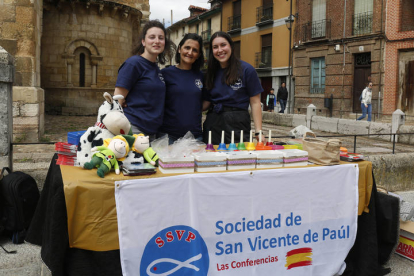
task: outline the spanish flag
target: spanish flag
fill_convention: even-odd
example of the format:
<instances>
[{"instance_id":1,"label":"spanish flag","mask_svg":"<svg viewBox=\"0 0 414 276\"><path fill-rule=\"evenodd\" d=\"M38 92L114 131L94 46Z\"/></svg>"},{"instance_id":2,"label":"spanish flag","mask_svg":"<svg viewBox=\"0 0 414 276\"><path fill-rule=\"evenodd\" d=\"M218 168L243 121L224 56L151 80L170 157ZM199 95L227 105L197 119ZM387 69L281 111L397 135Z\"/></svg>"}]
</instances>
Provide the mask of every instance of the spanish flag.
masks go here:
<instances>
[{"instance_id":1,"label":"spanish flag","mask_svg":"<svg viewBox=\"0 0 414 276\"><path fill-rule=\"evenodd\" d=\"M292 268L306 266L312 265L312 257L311 259L312 253L312 249L310 248L298 248L300 249L295 249L288 252L287 251L286 258L286 262L285 266L288 270Z\"/></svg>"}]
</instances>

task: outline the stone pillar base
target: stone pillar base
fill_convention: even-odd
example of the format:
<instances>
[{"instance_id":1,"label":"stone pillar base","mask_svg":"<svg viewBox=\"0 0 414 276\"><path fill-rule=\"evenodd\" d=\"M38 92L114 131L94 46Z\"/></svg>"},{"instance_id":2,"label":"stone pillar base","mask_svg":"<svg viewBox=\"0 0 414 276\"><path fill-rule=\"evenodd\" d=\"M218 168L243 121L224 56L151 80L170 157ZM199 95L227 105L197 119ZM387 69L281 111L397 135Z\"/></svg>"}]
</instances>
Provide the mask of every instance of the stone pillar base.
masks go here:
<instances>
[{"instance_id":1,"label":"stone pillar base","mask_svg":"<svg viewBox=\"0 0 414 276\"><path fill-rule=\"evenodd\" d=\"M44 133L44 103L45 101L44 90L38 87L31 87L13 86L13 143L24 142L39 142L41 137Z\"/></svg>"}]
</instances>

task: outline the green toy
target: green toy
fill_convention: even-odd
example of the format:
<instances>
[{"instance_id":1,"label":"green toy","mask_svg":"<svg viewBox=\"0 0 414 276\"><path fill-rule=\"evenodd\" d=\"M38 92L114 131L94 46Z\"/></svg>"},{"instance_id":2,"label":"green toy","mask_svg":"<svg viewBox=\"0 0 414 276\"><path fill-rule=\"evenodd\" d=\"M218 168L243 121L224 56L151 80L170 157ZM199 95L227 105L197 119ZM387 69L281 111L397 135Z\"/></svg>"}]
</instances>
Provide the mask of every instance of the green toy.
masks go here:
<instances>
[{"instance_id":1,"label":"green toy","mask_svg":"<svg viewBox=\"0 0 414 276\"><path fill-rule=\"evenodd\" d=\"M149 136L145 136L142 134L137 134L139 135L134 134L135 140L132 150L141 154L142 154L145 160L152 165L157 166L158 166L158 160L159 158L156 152L150 147L149 142Z\"/></svg>"},{"instance_id":2,"label":"green toy","mask_svg":"<svg viewBox=\"0 0 414 276\"><path fill-rule=\"evenodd\" d=\"M92 148L90 152L94 152L91 161L84 164L84 168L90 170L94 168L94 167L98 167L97 174L102 178L113 168L115 169L115 173L119 175L120 171L118 161L117 159L120 159L126 156L129 150L129 145L127 141L124 137L120 136L116 136L110 141L108 146L100 146Z\"/></svg>"}]
</instances>

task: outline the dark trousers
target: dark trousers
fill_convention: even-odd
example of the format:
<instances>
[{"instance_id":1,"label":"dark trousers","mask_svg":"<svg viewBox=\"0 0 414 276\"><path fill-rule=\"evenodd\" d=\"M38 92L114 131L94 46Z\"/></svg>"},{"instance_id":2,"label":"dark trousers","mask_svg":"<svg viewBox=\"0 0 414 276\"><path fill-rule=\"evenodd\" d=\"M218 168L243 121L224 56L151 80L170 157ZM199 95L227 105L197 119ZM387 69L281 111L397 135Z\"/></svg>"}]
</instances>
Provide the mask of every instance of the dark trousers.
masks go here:
<instances>
[{"instance_id":1,"label":"dark trousers","mask_svg":"<svg viewBox=\"0 0 414 276\"><path fill-rule=\"evenodd\" d=\"M286 104L287 100L280 99L279 101L281 109L279 112L280 113L284 113L285 107L286 109Z\"/></svg>"},{"instance_id":2,"label":"dark trousers","mask_svg":"<svg viewBox=\"0 0 414 276\"><path fill-rule=\"evenodd\" d=\"M240 143L240 130L243 130L243 142L248 142L250 136L249 132L251 128L251 121L249 112L246 110L238 110L236 111L226 111L219 113L213 111L209 111L207 115L206 119L203 125L203 142L207 144L208 143L209 131L211 131L212 139L212 144L217 145L221 143L221 136L223 129L225 132L225 138L224 143L228 144L231 143L231 131L234 131L234 143Z\"/></svg>"}]
</instances>

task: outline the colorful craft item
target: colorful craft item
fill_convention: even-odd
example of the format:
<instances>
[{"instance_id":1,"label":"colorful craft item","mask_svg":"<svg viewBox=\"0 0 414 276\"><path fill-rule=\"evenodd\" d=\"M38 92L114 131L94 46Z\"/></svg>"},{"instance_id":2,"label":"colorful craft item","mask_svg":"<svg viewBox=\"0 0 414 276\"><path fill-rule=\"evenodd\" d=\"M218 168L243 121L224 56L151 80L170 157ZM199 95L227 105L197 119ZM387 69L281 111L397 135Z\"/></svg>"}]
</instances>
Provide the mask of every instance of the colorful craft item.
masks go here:
<instances>
[{"instance_id":1,"label":"colorful craft item","mask_svg":"<svg viewBox=\"0 0 414 276\"><path fill-rule=\"evenodd\" d=\"M246 150L245 143L243 141L243 130L241 130L240 138L240 142L237 147L237 148L239 151L244 150Z\"/></svg>"},{"instance_id":2,"label":"colorful craft item","mask_svg":"<svg viewBox=\"0 0 414 276\"><path fill-rule=\"evenodd\" d=\"M247 143L246 150L250 151L254 151L255 149L254 143L252 141L252 129L250 132L250 141L251 142Z\"/></svg>"},{"instance_id":3,"label":"colorful craft item","mask_svg":"<svg viewBox=\"0 0 414 276\"><path fill-rule=\"evenodd\" d=\"M262 130L259 130L259 140L256 146L256 150L271 150L273 149L269 146L265 146L263 142L262 141Z\"/></svg>"},{"instance_id":4,"label":"colorful craft item","mask_svg":"<svg viewBox=\"0 0 414 276\"><path fill-rule=\"evenodd\" d=\"M218 149L216 150L221 151L227 151L228 149L225 143L224 142L224 131L222 131L221 142L219 145Z\"/></svg>"},{"instance_id":5,"label":"colorful craft item","mask_svg":"<svg viewBox=\"0 0 414 276\"><path fill-rule=\"evenodd\" d=\"M208 143L206 147L206 151L213 152L215 151L213 144L211 142L211 131L209 131L209 134Z\"/></svg>"},{"instance_id":6,"label":"colorful craft item","mask_svg":"<svg viewBox=\"0 0 414 276\"><path fill-rule=\"evenodd\" d=\"M230 142L228 150L231 151L237 150L236 144L234 142L234 131L232 131L231 136L231 144Z\"/></svg>"},{"instance_id":7,"label":"colorful craft item","mask_svg":"<svg viewBox=\"0 0 414 276\"><path fill-rule=\"evenodd\" d=\"M273 142L271 141L272 139L271 134L271 130L269 130L269 135L268 140L266 144L266 146L273 146Z\"/></svg>"}]
</instances>

